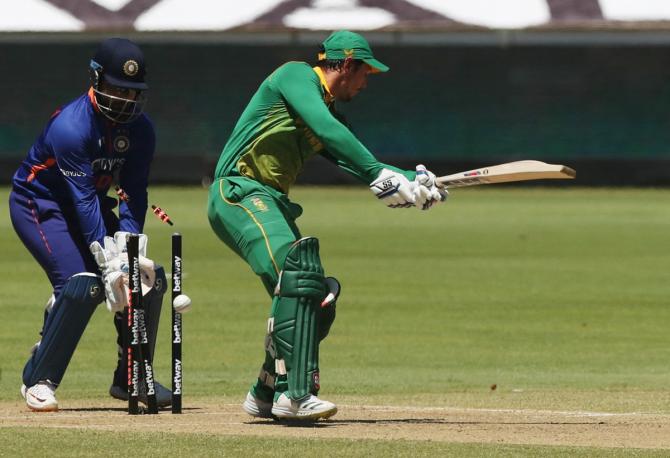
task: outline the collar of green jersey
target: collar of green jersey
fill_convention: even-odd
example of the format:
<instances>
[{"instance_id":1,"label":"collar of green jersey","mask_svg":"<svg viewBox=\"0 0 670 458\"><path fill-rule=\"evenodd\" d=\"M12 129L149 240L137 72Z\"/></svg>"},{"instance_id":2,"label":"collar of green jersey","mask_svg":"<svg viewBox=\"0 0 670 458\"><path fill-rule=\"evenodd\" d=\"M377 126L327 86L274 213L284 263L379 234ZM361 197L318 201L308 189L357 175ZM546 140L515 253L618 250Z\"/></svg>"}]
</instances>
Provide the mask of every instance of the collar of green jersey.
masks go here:
<instances>
[{"instance_id":1,"label":"collar of green jersey","mask_svg":"<svg viewBox=\"0 0 670 458\"><path fill-rule=\"evenodd\" d=\"M334 99L334 98L330 90L326 80L325 75L323 71L320 67L316 66L312 68L319 78L321 83L321 84L324 89L325 95L325 103L330 104Z\"/></svg>"}]
</instances>

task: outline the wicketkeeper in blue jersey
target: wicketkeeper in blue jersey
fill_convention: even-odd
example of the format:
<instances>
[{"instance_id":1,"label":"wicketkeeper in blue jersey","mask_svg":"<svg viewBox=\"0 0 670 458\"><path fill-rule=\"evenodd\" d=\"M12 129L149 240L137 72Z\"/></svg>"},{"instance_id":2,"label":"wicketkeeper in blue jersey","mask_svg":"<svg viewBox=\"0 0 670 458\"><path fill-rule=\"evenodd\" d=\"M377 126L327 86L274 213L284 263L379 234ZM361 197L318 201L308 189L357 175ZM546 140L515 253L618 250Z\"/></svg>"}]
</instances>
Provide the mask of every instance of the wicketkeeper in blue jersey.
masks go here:
<instances>
[{"instance_id":1,"label":"wicketkeeper in blue jersey","mask_svg":"<svg viewBox=\"0 0 670 458\"><path fill-rule=\"evenodd\" d=\"M120 346L123 307L127 304L127 255L124 251L127 233L142 233L146 214L148 177L155 146L154 125L143 111L148 87L145 81L146 68L143 53L135 43L122 38L111 38L102 42L90 63L91 88L86 93L55 111L13 177L13 188L9 198L11 220L20 239L44 270L53 288L53 294L47 302L41 336L24 368L21 391L29 408L38 411L58 410L55 392L62 379L71 358L97 304L106 300L107 308L113 312ZM140 237L141 264L148 333L153 351L163 295L166 284L164 270L145 257L147 236ZM125 366L119 361L109 393L115 398L127 399L127 382ZM118 200L107 195L112 184L120 186L128 198L118 202L118 217L114 210ZM171 392L159 384L155 384L159 405L170 405ZM139 399L146 401L146 392Z\"/></svg>"}]
</instances>

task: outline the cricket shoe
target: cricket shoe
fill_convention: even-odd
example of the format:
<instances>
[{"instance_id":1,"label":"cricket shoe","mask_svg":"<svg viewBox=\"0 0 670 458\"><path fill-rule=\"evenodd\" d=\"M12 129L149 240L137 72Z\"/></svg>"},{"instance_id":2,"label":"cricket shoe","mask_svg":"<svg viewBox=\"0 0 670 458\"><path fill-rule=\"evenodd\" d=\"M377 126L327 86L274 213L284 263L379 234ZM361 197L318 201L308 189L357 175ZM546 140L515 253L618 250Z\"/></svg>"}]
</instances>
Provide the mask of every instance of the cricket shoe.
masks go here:
<instances>
[{"instance_id":1,"label":"cricket shoe","mask_svg":"<svg viewBox=\"0 0 670 458\"><path fill-rule=\"evenodd\" d=\"M281 393L274 402L270 413L279 419L307 421L314 421L320 419L326 419L336 414L337 410L336 405L328 401L322 400L315 396L310 394L298 400L293 400L288 397L286 393Z\"/></svg>"},{"instance_id":2,"label":"cricket shoe","mask_svg":"<svg viewBox=\"0 0 670 458\"><path fill-rule=\"evenodd\" d=\"M56 387L48 381L41 381L36 384L28 388L24 385L21 386L21 394L26 401L27 406L32 410L38 412L49 412L58 410L58 403L55 397L55 391Z\"/></svg>"},{"instance_id":3,"label":"cricket shoe","mask_svg":"<svg viewBox=\"0 0 670 458\"><path fill-rule=\"evenodd\" d=\"M157 405L159 407L166 407L171 405L172 399L172 392L157 381L154 381L154 386L156 395ZM109 394L114 398L123 401L128 401L128 390L124 387L117 385L111 385L110 387ZM148 401L146 391L146 387L145 383L140 382L139 391L139 401L148 406Z\"/></svg>"},{"instance_id":4,"label":"cricket shoe","mask_svg":"<svg viewBox=\"0 0 670 458\"><path fill-rule=\"evenodd\" d=\"M272 413L273 403L269 401L265 401L255 396L250 390L247 394L246 398L242 405L243 410L250 415L254 417L261 418L271 418L273 417Z\"/></svg>"}]
</instances>

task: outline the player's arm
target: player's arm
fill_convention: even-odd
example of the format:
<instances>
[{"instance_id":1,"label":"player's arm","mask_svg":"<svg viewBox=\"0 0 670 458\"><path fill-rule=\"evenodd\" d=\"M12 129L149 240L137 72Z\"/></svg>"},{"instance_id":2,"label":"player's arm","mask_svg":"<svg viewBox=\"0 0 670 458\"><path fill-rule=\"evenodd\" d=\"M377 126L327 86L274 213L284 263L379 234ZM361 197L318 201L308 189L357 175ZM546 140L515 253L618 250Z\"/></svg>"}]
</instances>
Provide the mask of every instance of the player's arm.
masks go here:
<instances>
[{"instance_id":1,"label":"player's arm","mask_svg":"<svg viewBox=\"0 0 670 458\"><path fill-rule=\"evenodd\" d=\"M71 199L81 231L88 245L96 241L102 242L106 231L100 208L99 201L97 197L91 161L87 152L91 146L86 137L77 132L73 132L69 129L56 127L50 130L46 139L52 147L54 156L70 195Z\"/></svg>"},{"instance_id":2,"label":"player's arm","mask_svg":"<svg viewBox=\"0 0 670 458\"><path fill-rule=\"evenodd\" d=\"M414 206L428 210L435 202L446 199L445 191L440 194L433 182L429 184L424 178L425 167L421 166L421 177L412 171L406 171L379 162L355 136L347 126L333 115L323 101L319 81L312 69L305 65L294 64L282 67L275 76L275 83L288 104L322 142L329 154L329 158L342 168L369 185L373 193L388 206L392 208Z\"/></svg>"},{"instance_id":3,"label":"player's arm","mask_svg":"<svg viewBox=\"0 0 670 458\"><path fill-rule=\"evenodd\" d=\"M329 161L356 177L362 181L367 183L366 178L358 174L357 170L353 169L347 164L331 154L327 151L320 154ZM329 110L333 116L341 123L355 136L351 125L343 114L331 108ZM385 163L380 163L383 168L404 174L409 178L412 173L396 167Z\"/></svg>"},{"instance_id":4,"label":"player's arm","mask_svg":"<svg viewBox=\"0 0 670 458\"><path fill-rule=\"evenodd\" d=\"M142 147L135 154L129 155L120 172L119 176L121 188L127 193L130 198L128 202L122 200L119 205L120 230L132 233L142 233L148 206L148 180L151 162L153 158L155 147L155 136L153 127L149 121L141 136Z\"/></svg>"},{"instance_id":5,"label":"player's arm","mask_svg":"<svg viewBox=\"0 0 670 458\"><path fill-rule=\"evenodd\" d=\"M274 83L288 104L321 141L337 165L367 184L375 180L387 166L377 160L367 148L356 138L352 132L331 113L323 100L318 79L311 68L307 65L295 64L282 67L273 77ZM414 172L393 168L396 172L405 175L408 180L414 180Z\"/></svg>"}]
</instances>

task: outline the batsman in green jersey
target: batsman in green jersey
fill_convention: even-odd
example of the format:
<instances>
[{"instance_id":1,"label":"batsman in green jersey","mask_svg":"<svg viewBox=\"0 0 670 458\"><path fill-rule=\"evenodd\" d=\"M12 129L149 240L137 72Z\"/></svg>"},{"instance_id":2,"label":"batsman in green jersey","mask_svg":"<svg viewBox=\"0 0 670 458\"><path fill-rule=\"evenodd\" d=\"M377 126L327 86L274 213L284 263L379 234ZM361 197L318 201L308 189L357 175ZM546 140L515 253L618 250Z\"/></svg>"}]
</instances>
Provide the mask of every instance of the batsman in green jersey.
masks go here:
<instances>
[{"instance_id":1,"label":"batsman in green jersey","mask_svg":"<svg viewBox=\"0 0 670 458\"><path fill-rule=\"evenodd\" d=\"M208 213L211 226L220 239L247 262L260 278L272 299L272 303L265 342L265 359L258 378L248 393L243 405L245 411L254 417L311 420L330 417L338 411L334 404L318 398L319 382L319 343L327 335L335 317L335 308L340 289L338 281L325 275L320 259L318 239L311 237L303 237L295 223L303 208L289 200L288 193L307 159L320 154L365 183L379 199L392 208L415 206L425 210L446 198L446 191L435 187L435 175L420 165L413 171L402 170L379 162L351 132L335 109L335 101L348 102L366 87L368 74L388 71L388 67L375 58L366 40L359 34L347 31L336 31L324 41L315 68L303 62L289 62L281 66L265 79L240 117L217 163L214 181L209 190Z\"/></svg>"}]
</instances>

